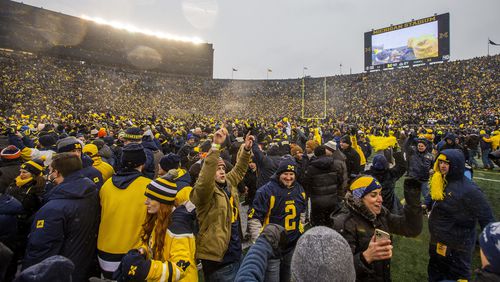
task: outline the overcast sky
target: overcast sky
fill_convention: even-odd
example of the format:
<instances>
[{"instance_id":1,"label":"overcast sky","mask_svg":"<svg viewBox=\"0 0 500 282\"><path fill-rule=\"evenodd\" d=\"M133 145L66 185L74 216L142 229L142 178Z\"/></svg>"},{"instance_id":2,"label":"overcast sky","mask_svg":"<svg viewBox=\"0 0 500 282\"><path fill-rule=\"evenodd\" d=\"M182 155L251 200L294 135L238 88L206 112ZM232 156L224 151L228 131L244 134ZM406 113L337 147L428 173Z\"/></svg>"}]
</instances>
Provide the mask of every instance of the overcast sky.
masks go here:
<instances>
[{"instance_id":1,"label":"overcast sky","mask_svg":"<svg viewBox=\"0 0 500 282\"><path fill-rule=\"evenodd\" d=\"M422 0L418 1L320 0L54 0L23 0L24 3L75 16L85 15L131 24L137 27L185 36L196 36L213 45L215 50L214 61L214 78L231 78L232 67L239 70L233 74L235 79L259 79L266 78L268 68L272 70L268 78L295 78L302 76L303 66L307 67L306 74L316 77L339 74L341 63L343 74L348 73L351 67L353 73L363 72L364 33L371 30L437 14L450 12L450 45L451 61L487 55L487 37L500 44L500 0ZM490 46L490 54L500 54L500 46Z\"/></svg>"}]
</instances>

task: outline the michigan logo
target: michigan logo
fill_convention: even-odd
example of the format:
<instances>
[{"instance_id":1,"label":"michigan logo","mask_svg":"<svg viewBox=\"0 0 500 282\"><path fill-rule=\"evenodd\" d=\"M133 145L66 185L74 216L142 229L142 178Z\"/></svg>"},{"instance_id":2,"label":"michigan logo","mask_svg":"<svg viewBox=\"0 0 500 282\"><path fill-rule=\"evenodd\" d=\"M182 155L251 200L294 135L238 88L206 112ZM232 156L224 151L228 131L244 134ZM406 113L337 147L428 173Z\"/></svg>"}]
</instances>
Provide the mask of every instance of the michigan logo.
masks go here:
<instances>
[{"instance_id":1,"label":"michigan logo","mask_svg":"<svg viewBox=\"0 0 500 282\"><path fill-rule=\"evenodd\" d=\"M99 181L99 178L97 177L96 177L92 180L96 183L100 182Z\"/></svg>"},{"instance_id":2,"label":"michigan logo","mask_svg":"<svg viewBox=\"0 0 500 282\"><path fill-rule=\"evenodd\" d=\"M44 220L38 220L36 224L36 227L37 229L45 227L44 226Z\"/></svg>"},{"instance_id":3,"label":"michigan logo","mask_svg":"<svg viewBox=\"0 0 500 282\"><path fill-rule=\"evenodd\" d=\"M288 165L287 170L291 170L291 171L295 170L295 169L294 165Z\"/></svg>"},{"instance_id":4,"label":"michigan logo","mask_svg":"<svg viewBox=\"0 0 500 282\"><path fill-rule=\"evenodd\" d=\"M175 264L180 268L184 270L182 271L187 271L185 270L189 267L190 263L189 261L180 260Z\"/></svg>"},{"instance_id":5,"label":"michigan logo","mask_svg":"<svg viewBox=\"0 0 500 282\"><path fill-rule=\"evenodd\" d=\"M136 274L137 266L131 265L129 270L128 275L133 276Z\"/></svg>"}]
</instances>

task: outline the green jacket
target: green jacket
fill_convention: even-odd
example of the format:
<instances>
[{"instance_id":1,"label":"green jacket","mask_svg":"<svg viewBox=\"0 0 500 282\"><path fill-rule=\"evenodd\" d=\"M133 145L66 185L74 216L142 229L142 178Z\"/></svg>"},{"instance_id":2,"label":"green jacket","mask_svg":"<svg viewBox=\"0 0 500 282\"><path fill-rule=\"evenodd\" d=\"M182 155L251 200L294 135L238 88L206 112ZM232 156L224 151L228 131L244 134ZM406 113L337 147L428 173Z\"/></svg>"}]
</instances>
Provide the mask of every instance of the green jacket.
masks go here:
<instances>
[{"instance_id":1,"label":"green jacket","mask_svg":"<svg viewBox=\"0 0 500 282\"><path fill-rule=\"evenodd\" d=\"M220 154L219 150L212 149L212 151L207 155L198 178L190 195L191 202L196 206L196 210L199 227L199 232L196 241L196 255L198 259L202 259L221 262L230 242L232 211L229 198L223 190L216 187L215 178L217 168L217 164ZM243 144L239 150L236 164L230 172L226 176L226 181L233 197L235 203L239 203L239 199L237 186L244 177L246 173L250 156L250 151L245 150ZM239 220L239 208L236 204L236 210Z\"/></svg>"}]
</instances>

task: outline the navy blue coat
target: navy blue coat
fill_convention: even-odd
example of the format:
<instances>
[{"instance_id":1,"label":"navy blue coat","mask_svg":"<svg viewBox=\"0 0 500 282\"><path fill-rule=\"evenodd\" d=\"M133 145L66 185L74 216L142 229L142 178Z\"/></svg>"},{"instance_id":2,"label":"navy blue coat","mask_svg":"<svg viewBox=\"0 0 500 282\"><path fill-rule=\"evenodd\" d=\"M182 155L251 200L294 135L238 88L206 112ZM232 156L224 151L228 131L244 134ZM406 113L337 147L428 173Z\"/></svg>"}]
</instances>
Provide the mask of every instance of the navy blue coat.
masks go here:
<instances>
[{"instance_id":1,"label":"navy blue coat","mask_svg":"<svg viewBox=\"0 0 500 282\"><path fill-rule=\"evenodd\" d=\"M0 241L6 245L11 248L13 243L16 239L17 231L17 215L22 214L24 211L21 203L15 198L10 195L6 194L0 194Z\"/></svg>"},{"instance_id":2,"label":"navy blue coat","mask_svg":"<svg viewBox=\"0 0 500 282\"><path fill-rule=\"evenodd\" d=\"M431 236L430 243L435 244L439 242L446 245L449 248L472 252L476 241L476 225L478 221L482 229L489 223L494 221L492 210L483 193L477 185L464 176L465 162L464 156L460 150L456 149L447 149L440 153L446 155L450 163L449 173L446 176L447 184L445 188L445 198L441 201L436 201L431 203L432 210L429 219L429 231Z\"/></svg>"},{"instance_id":3,"label":"navy blue coat","mask_svg":"<svg viewBox=\"0 0 500 282\"><path fill-rule=\"evenodd\" d=\"M236 275L235 282L264 281L267 267L267 263L269 259L274 255L273 250L270 244L263 236L259 236L254 245L250 248L243 261Z\"/></svg>"},{"instance_id":4,"label":"navy blue coat","mask_svg":"<svg viewBox=\"0 0 500 282\"><path fill-rule=\"evenodd\" d=\"M48 201L35 215L28 241L25 257L23 263L23 269L40 262L45 259L54 255L61 255L68 258L77 266L73 274L73 281L88 281L87 273L95 255L100 212L98 194L95 184L89 179L85 177L78 171L66 177L63 182L53 188L52 192L49 196Z\"/></svg>"}]
</instances>

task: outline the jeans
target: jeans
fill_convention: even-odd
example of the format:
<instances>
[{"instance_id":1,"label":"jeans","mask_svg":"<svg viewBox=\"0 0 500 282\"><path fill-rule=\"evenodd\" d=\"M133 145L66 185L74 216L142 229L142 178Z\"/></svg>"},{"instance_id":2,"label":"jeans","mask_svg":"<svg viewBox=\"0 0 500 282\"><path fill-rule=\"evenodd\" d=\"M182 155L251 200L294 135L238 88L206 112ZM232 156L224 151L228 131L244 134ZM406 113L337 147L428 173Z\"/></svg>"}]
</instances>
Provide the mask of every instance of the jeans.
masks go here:
<instances>
[{"instance_id":1,"label":"jeans","mask_svg":"<svg viewBox=\"0 0 500 282\"><path fill-rule=\"evenodd\" d=\"M268 265L266 271L265 282L289 282L291 278L291 261L292 257L295 247L285 253L279 258L275 258L268 260Z\"/></svg>"},{"instance_id":2,"label":"jeans","mask_svg":"<svg viewBox=\"0 0 500 282\"><path fill-rule=\"evenodd\" d=\"M426 198L426 197L429 193L429 183L428 181L424 181L422 182L421 183L421 194L424 199Z\"/></svg>"},{"instance_id":3,"label":"jeans","mask_svg":"<svg viewBox=\"0 0 500 282\"><path fill-rule=\"evenodd\" d=\"M476 160L475 161L475 157L478 153L478 150L476 149L469 149L469 161L470 165L474 167L478 167L478 164Z\"/></svg>"},{"instance_id":4,"label":"jeans","mask_svg":"<svg viewBox=\"0 0 500 282\"><path fill-rule=\"evenodd\" d=\"M219 269L207 276L205 274L204 278L206 282L233 282L235 279L240 266L240 261L239 261L232 263L223 267Z\"/></svg>"},{"instance_id":5,"label":"jeans","mask_svg":"<svg viewBox=\"0 0 500 282\"><path fill-rule=\"evenodd\" d=\"M488 157L488 155L491 151L491 149L484 149L482 152L481 156L484 168L493 168L494 166L492 162Z\"/></svg>"},{"instance_id":6,"label":"jeans","mask_svg":"<svg viewBox=\"0 0 500 282\"><path fill-rule=\"evenodd\" d=\"M448 280L452 280L455 281L459 279L470 280L471 276L471 263L472 251L456 250L452 250L450 249L446 250L446 256L442 256L436 253L436 244L429 244L429 250L428 277L429 282Z\"/></svg>"}]
</instances>

